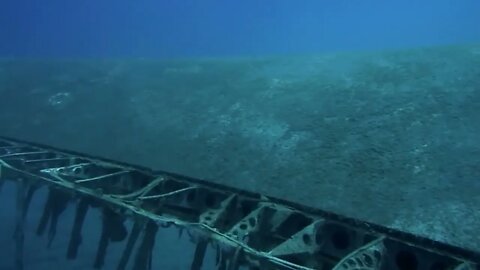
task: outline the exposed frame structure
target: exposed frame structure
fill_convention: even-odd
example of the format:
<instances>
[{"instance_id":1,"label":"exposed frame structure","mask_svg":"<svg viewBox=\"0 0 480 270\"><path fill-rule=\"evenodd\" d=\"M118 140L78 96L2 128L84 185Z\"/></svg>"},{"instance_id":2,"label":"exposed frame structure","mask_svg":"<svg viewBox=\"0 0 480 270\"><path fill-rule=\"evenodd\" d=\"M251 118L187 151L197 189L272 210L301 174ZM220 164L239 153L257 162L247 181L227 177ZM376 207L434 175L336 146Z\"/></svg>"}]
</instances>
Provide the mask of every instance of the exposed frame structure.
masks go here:
<instances>
[{"instance_id":1,"label":"exposed frame structure","mask_svg":"<svg viewBox=\"0 0 480 270\"><path fill-rule=\"evenodd\" d=\"M24 219L35 191L42 186L48 186L49 192L42 217L37 228L37 234L43 234L48 226L49 242L53 241L57 220L69 201L78 204L67 253L68 259L75 259L81 242L82 226L87 211L93 207L102 210L102 231L93 268L102 269L109 242L126 240L124 251L116 269L125 269L128 262L133 260L134 270L146 270L151 268L152 252L157 231L163 227L174 226L195 235L196 247L190 270L201 270L207 246L211 243L217 249L216 266L218 270L234 270L244 265L250 269L339 270L387 270L443 269L468 270L479 269L480 257L479 253L381 226L286 201L168 172L155 171L142 167L0 136L0 188L4 180L16 181L17 187L17 210L15 235L16 247L15 265L17 270L23 269ZM135 221L129 233L123 224L127 217Z\"/></svg>"}]
</instances>

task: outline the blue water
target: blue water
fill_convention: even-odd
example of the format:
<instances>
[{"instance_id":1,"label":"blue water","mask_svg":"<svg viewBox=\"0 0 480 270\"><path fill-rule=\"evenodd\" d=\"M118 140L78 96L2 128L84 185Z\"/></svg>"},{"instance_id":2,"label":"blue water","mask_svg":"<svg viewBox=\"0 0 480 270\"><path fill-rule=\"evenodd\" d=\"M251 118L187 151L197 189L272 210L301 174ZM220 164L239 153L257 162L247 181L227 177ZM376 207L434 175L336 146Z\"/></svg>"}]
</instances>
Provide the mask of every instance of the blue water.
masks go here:
<instances>
[{"instance_id":1,"label":"blue water","mask_svg":"<svg viewBox=\"0 0 480 270\"><path fill-rule=\"evenodd\" d=\"M369 0L365 1L343 0L330 1L312 0L236 0L142 0L138 1L124 0L88 0L76 1L54 0L2 0L0 12L0 56L6 57L169 57L226 56L305 53L346 50L374 50L378 49L466 43L480 41L480 0Z\"/></svg>"},{"instance_id":2,"label":"blue water","mask_svg":"<svg viewBox=\"0 0 480 270\"><path fill-rule=\"evenodd\" d=\"M323 208L464 247L478 249L476 237L480 216L474 211L480 204L478 189L480 150L477 139L480 128L476 120L480 110L480 47L476 45L439 49L331 57L274 58L270 61L211 61L100 61L96 58L164 58L229 57L312 54L341 51L369 51L442 45L480 43L480 0L127 0L0 0L0 134L48 144L202 178L218 180L222 183ZM45 188L32 204L25 226L25 269L91 269L101 231L99 210L89 212L81 254L75 262L64 259L76 206L71 204L62 219L52 249L45 249L45 239L34 234L46 197ZM159 232L153 269L181 270L188 269L194 248L187 237L177 240L178 232ZM8 183L0 194L0 270L11 270L14 256L15 188ZM112 244L105 269L114 269L126 242ZM95 58L90 61L2 61L3 58ZM214 255L210 248L203 270L213 269Z\"/></svg>"}]
</instances>

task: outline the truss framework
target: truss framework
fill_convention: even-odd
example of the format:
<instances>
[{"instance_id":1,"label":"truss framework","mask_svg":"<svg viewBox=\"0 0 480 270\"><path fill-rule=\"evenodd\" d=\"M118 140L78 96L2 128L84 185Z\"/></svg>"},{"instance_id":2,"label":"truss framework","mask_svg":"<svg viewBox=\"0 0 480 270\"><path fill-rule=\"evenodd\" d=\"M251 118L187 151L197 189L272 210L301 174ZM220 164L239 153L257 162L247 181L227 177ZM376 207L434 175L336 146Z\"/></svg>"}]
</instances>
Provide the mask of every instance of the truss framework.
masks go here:
<instances>
[{"instance_id":1,"label":"truss framework","mask_svg":"<svg viewBox=\"0 0 480 270\"><path fill-rule=\"evenodd\" d=\"M341 270L387 270L443 269L466 270L479 269L480 254L475 252L388 228L282 200L176 174L150 169L37 144L0 137L0 186L5 179L17 182L17 211L15 237L16 245L15 265L17 270L23 269L24 219L32 198L40 186L48 186L49 191L43 214L37 228L37 234L44 234L49 223L48 244L53 241L58 218L69 202L76 202L76 213L66 257L74 260L81 245L82 226L86 213L91 207L102 210L102 232L93 266L96 270L102 268L110 242L125 241L125 247L116 269L125 269L128 262L133 260L134 270L146 270L151 268L152 252L157 231L163 227L175 226L197 236L192 239L196 247L190 270L200 270L209 243L216 248L216 266L218 270L233 270L245 265L248 269ZM129 233L124 225L126 219L134 219L134 224Z\"/></svg>"}]
</instances>

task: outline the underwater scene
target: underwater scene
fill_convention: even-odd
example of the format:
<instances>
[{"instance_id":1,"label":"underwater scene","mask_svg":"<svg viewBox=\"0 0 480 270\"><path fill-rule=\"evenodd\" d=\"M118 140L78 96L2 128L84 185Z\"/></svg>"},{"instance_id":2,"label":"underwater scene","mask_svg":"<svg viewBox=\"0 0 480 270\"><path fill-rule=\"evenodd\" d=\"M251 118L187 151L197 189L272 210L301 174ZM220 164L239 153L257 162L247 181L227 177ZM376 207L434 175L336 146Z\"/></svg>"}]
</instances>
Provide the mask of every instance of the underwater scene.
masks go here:
<instances>
[{"instance_id":1,"label":"underwater scene","mask_svg":"<svg viewBox=\"0 0 480 270\"><path fill-rule=\"evenodd\" d=\"M386 269L413 270L480 269L480 2L476 1L245 1L84 1L79 3L58 1L8 0L0 16L0 270L86 269L181 270L287 269L320 270Z\"/></svg>"}]
</instances>

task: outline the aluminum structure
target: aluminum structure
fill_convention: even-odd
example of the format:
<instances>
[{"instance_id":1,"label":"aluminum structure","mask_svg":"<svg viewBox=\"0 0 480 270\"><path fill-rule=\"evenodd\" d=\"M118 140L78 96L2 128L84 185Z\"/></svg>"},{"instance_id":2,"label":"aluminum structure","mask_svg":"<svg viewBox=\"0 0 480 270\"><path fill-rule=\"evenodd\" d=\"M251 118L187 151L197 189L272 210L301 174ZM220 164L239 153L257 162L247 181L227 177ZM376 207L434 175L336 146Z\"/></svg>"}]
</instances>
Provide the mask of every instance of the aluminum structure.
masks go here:
<instances>
[{"instance_id":1,"label":"aluminum structure","mask_svg":"<svg viewBox=\"0 0 480 270\"><path fill-rule=\"evenodd\" d=\"M229 187L162 171L153 171L146 168L32 143L0 137L0 185L6 181L15 181L17 188L15 241L16 245L15 270L23 269L23 250L25 239L23 229L29 205L37 189L42 186L47 186L49 192L36 233L41 235L48 229L48 241L53 241L58 220L67 203L76 203L76 211L66 257L74 260L81 245L82 227L87 211L91 208L99 209L103 214L101 218L102 229L95 258L92 258L92 269L102 269L109 243L125 241L124 250L115 269L126 269L127 262L136 270L151 269L156 233L164 227L173 226L192 235L196 246L189 269L201 270L207 246L214 246L216 253L216 270L248 269L357 270L422 270L468 270L479 269L480 254L475 252L388 228L282 200ZM134 223L130 231L124 226L125 219L131 219Z\"/></svg>"}]
</instances>

